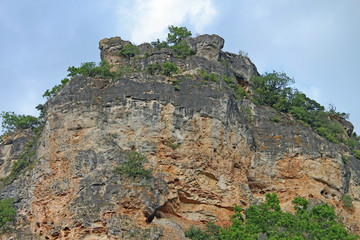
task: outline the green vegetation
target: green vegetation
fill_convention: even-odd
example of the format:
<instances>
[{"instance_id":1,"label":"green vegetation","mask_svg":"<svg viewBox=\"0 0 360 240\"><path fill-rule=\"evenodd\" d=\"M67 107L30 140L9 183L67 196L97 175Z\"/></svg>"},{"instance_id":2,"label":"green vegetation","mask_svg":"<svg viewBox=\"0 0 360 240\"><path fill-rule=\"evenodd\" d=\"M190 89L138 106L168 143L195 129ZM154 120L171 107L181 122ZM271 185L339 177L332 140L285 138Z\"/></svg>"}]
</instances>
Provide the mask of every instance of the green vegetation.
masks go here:
<instances>
[{"instance_id":1,"label":"green vegetation","mask_svg":"<svg viewBox=\"0 0 360 240\"><path fill-rule=\"evenodd\" d=\"M160 41L158 38L157 41L151 42L151 44L155 49L160 50L165 48L169 48L169 46L167 42L163 41L160 42Z\"/></svg>"},{"instance_id":2,"label":"green vegetation","mask_svg":"<svg viewBox=\"0 0 360 240\"><path fill-rule=\"evenodd\" d=\"M152 75L154 75L160 73L162 69L162 65L158 63L154 63L156 64L149 64L147 67L147 72Z\"/></svg>"},{"instance_id":3,"label":"green vegetation","mask_svg":"<svg viewBox=\"0 0 360 240\"><path fill-rule=\"evenodd\" d=\"M6 185L12 182L18 175L21 171L30 165L31 161L30 161L33 156L34 156L35 152L36 151L32 151L32 148L35 142L35 139L28 141L24 150L21 154L19 154L16 161L12 164L10 173L7 177L3 178L0 179L1 182L5 185Z\"/></svg>"},{"instance_id":4,"label":"green vegetation","mask_svg":"<svg viewBox=\"0 0 360 240\"><path fill-rule=\"evenodd\" d=\"M152 75L158 74L162 74L166 76L170 76L174 74L179 72L179 71L178 67L174 64L170 62L166 62L162 64L158 63L152 64L149 64L147 67L147 72Z\"/></svg>"},{"instance_id":5,"label":"green vegetation","mask_svg":"<svg viewBox=\"0 0 360 240\"><path fill-rule=\"evenodd\" d=\"M191 226L189 230L185 233L185 237L189 238L193 240L220 240L220 231L221 227L216 225L212 222L210 222L206 224L206 230L204 231L197 227Z\"/></svg>"},{"instance_id":6,"label":"green vegetation","mask_svg":"<svg viewBox=\"0 0 360 240\"><path fill-rule=\"evenodd\" d=\"M48 100L55 96L61 89L63 89L68 82L70 80L67 78L63 78L65 79L61 80L61 84L57 85L54 86L50 91L48 88L42 96L43 97L47 99Z\"/></svg>"},{"instance_id":7,"label":"green vegetation","mask_svg":"<svg viewBox=\"0 0 360 240\"><path fill-rule=\"evenodd\" d=\"M136 56L134 55L140 54L140 50L137 46L129 44L127 45L126 45L120 49L118 53L121 57L122 56L126 57L130 59L130 58Z\"/></svg>"},{"instance_id":8,"label":"green vegetation","mask_svg":"<svg viewBox=\"0 0 360 240\"><path fill-rule=\"evenodd\" d=\"M278 116L274 115L270 115L269 117L269 121L276 122L280 122L280 118Z\"/></svg>"},{"instance_id":9,"label":"green vegetation","mask_svg":"<svg viewBox=\"0 0 360 240\"><path fill-rule=\"evenodd\" d=\"M170 44L178 44L182 42L184 40L192 35L191 31L190 31L185 27L177 27L172 25L168 27L169 32L167 38L167 43Z\"/></svg>"},{"instance_id":10,"label":"green vegetation","mask_svg":"<svg viewBox=\"0 0 360 240\"><path fill-rule=\"evenodd\" d=\"M140 178L141 179L149 179L153 177L152 174L152 169L145 169L143 165L147 160L145 156L140 153L133 151L132 151L127 154L127 159L123 162L116 169L117 174L125 175L131 178L136 179Z\"/></svg>"},{"instance_id":11,"label":"green vegetation","mask_svg":"<svg viewBox=\"0 0 360 240\"><path fill-rule=\"evenodd\" d=\"M20 115L16 114L13 112L1 112L0 116L2 120L1 126L4 131L4 133L1 137L2 139L3 135L5 135L12 134L15 130L20 129L28 129L30 128L35 131L38 131L41 126L42 126L43 122L41 118L39 118L29 115Z\"/></svg>"},{"instance_id":12,"label":"green vegetation","mask_svg":"<svg viewBox=\"0 0 360 240\"><path fill-rule=\"evenodd\" d=\"M343 160L344 164L348 164L350 161L350 156L344 156L343 154L342 158L342 162Z\"/></svg>"},{"instance_id":13,"label":"green vegetation","mask_svg":"<svg viewBox=\"0 0 360 240\"><path fill-rule=\"evenodd\" d=\"M360 150L354 150L354 156L358 159L360 159Z\"/></svg>"},{"instance_id":14,"label":"green vegetation","mask_svg":"<svg viewBox=\"0 0 360 240\"><path fill-rule=\"evenodd\" d=\"M174 80L173 82L174 90L176 91L180 91L181 90L179 84L182 82L179 80Z\"/></svg>"},{"instance_id":15,"label":"green vegetation","mask_svg":"<svg viewBox=\"0 0 360 240\"><path fill-rule=\"evenodd\" d=\"M186 58L188 56L195 54L195 51L192 49L191 49L189 45L184 43L179 43L170 47L173 51L177 57L182 58Z\"/></svg>"},{"instance_id":16,"label":"green vegetation","mask_svg":"<svg viewBox=\"0 0 360 240\"><path fill-rule=\"evenodd\" d=\"M248 57L248 53L242 50L239 50L238 55L242 57Z\"/></svg>"},{"instance_id":17,"label":"green vegetation","mask_svg":"<svg viewBox=\"0 0 360 240\"><path fill-rule=\"evenodd\" d=\"M345 228L337 219L334 209L326 203L311 207L309 201L300 197L295 198L292 203L294 204L295 214L283 212L280 207L278 198L275 193L266 193L266 202L259 205L253 205L244 211L239 206L235 206L234 210L235 214L231 217L232 225L227 229L223 229L212 225L208 226L205 232L197 228L192 227L186 234L187 238L200 240L211 239L231 240L240 239L252 240L259 239L260 235L264 239L274 240L279 239L294 239L298 240L307 239L336 239L349 240L358 239L357 235L350 234Z\"/></svg>"},{"instance_id":18,"label":"green vegetation","mask_svg":"<svg viewBox=\"0 0 360 240\"><path fill-rule=\"evenodd\" d=\"M353 200L351 196L347 194L343 194L345 195L342 195L340 199L344 207L349 210L353 208L353 204L352 202Z\"/></svg>"},{"instance_id":19,"label":"green vegetation","mask_svg":"<svg viewBox=\"0 0 360 240\"><path fill-rule=\"evenodd\" d=\"M344 114L339 114L332 112L325 111L325 108L315 101L309 98L303 93L296 89L288 87L294 80L290 78L284 73L279 73L274 71L271 73L266 73L261 76L251 78L251 82L254 86L254 92L252 100L256 103L261 104L268 105L282 112L290 113L298 120L311 127L320 135L335 143L343 142L346 140L343 138L344 130L339 122L329 120L329 116L334 115L341 116Z\"/></svg>"},{"instance_id":20,"label":"green vegetation","mask_svg":"<svg viewBox=\"0 0 360 240\"><path fill-rule=\"evenodd\" d=\"M170 62L166 62L162 64L162 68L161 72L162 74L167 76L171 76L171 75L179 72L179 70L177 66Z\"/></svg>"},{"instance_id":21,"label":"green vegetation","mask_svg":"<svg viewBox=\"0 0 360 240\"><path fill-rule=\"evenodd\" d=\"M81 75L82 76L87 76L91 77L100 76L106 78L110 78L115 76L115 73L111 71L110 70L112 66L107 61L103 61L98 64L98 65L94 62L88 62L82 63L80 67L77 67L79 68L73 66L69 67L67 71L69 72L68 76L72 77Z\"/></svg>"},{"instance_id":22,"label":"green vegetation","mask_svg":"<svg viewBox=\"0 0 360 240\"><path fill-rule=\"evenodd\" d=\"M234 76L229 77L225 76L223 76L223 79L228 86L233 89L235 97L240 100L244 98L245 97L249 97L249 96L245 89L240 86L237 82Z\"/></svg>"},{"instance_id":23,"label":"green vegetation","mask_svg":"<svg viewBox=\"0 0 360 240\"><path fill-rule=\"evenodd\" d=\"M8 230L9 229L9 225L15 221L15 217L16 211L14 207L13 200L14 199L9 198L8 199L0 200L0 232L3 232Z\"/></svg>"},{"instance_id":24,"label":"green vegetation","mask_svg":"<svg viewBox=\"0 0 360 240\"><path fill-rule=\"evenodd\" d=\"M198 74L202 80L202 81L206 83L207 81L218 82L220 81L219 77L214 73L212 73L208 74L205 70L202 69L198 71Z\"/></svg>"},{"instance_id":25,"label":"green vegetation","mask_svg":"<svg viewBox=\"0 0 360 240\"><path fill-rule=\"evenodd\" d=\"M168 142L167 141L166 145L174 150L182 144L177 142L173 140Z\"/></svg>"},{"instance_id":26,"label":"green vegetation","mask_svg":"<svg viewBox=\"0 0 360 240\"><path fill-rule=\"evenodd\" d=\"M172 25L168 27L169 32L167 37L167 41L160 41L158 38L157 41L151 42L151 44L154 48L158 50L165 49L171 49L177 57L184 58L191 55L195 54L195 50L191 49L189 45L184 42L184 40L192 35L190 31L185 27L180 27L172 26Z\"/></svg>"}]
</instances>

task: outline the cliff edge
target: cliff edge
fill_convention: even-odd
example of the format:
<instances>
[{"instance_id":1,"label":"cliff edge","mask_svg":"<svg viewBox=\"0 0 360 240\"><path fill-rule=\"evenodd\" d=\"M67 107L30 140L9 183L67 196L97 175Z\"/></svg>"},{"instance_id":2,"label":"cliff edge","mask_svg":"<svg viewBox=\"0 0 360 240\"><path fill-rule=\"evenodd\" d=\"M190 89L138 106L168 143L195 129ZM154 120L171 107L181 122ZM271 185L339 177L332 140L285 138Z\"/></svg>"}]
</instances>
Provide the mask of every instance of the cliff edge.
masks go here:
<instances>
[{"instance_id":1,"label":"cliff edge","mask_svg":"<svg viewBox=\"0 0 360 240\"><path fill-rule=\"evenodd\" d=\"M134 54L120 53L125 46L134 46L118 37L100 40L101 59L111 64L111 72L122 72L115 77L89 76L74 76L59 93L45 103L45 122L41 134L37 136L30 131L17 131L10 140L0 145L0 177L8 176L14 163L28 146L34 153L27 159L32 163L10 182L1 186L0 199L13 198L17 210L16 223L11 233L5 233L2 238L28 239L185 239L184 233L192 225L202 226L210 221L224 227L229 226L235 203L246 209L249 205L263 201L267 192L276 192L284 210L292 211L291 201L297 196L306 197L313 204L326 202L332 205L349 230L360 233L360 163L344 146L330 142L315 132L307 125L295 120L290 114L280 112L266 105L257 105L247 97L239 98L232 84L236 83L248 95L252 94L251 78L259 75L255 66L248 57L222 51L224 40L216 35L203 35L185 40L191 52L190 56L180 57L171 49L158 49L150 44L141 44ZM146 158L145 169L153 171L145 177L133 177L123 174L119 167L128 161L131 153L139 153ZM346 209L340 199L345 193L353 198L353 209ZM178 68L171 75L164 71L164 63L171 63ZM352 132L351 124L343 120L348 124L346 130ZM344 155L349 156L344 162Z\"/></svg>"}]
</instances>

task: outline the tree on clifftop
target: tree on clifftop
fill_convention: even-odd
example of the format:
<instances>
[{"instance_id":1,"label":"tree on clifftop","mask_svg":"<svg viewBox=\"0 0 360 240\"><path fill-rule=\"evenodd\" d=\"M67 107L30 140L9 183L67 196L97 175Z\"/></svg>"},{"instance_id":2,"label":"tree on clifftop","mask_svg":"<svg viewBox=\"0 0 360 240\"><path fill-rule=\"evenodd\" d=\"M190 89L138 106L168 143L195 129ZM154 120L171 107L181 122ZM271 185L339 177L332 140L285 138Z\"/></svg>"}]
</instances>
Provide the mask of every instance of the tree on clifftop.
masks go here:
<instances>
[{"instance_id":1,"label":"tree on clifftop","mask_svg":"<svg viewBox=\"0 0 360 240\"><path fill-rule=\"evenodd\" d=\"M167 38L167 42L170 44L177 44L181 42L183 40L192 35L191 31L190 31L185 27L177 27L172 25L168 27L169 31Z\"/></svg>"}]
</instances>

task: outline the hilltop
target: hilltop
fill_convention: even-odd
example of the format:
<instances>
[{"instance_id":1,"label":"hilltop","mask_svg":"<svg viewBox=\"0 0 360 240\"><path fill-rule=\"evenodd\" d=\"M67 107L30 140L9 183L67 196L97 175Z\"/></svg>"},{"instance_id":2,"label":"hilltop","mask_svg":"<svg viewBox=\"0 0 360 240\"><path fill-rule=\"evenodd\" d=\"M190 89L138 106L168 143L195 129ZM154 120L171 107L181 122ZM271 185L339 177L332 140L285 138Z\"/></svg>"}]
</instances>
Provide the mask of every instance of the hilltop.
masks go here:
<instances>
[{"instance_id":1,"label":"hilltop","mask_svg":"<svg viewBox=\"0 0 360 240\"><path fill-rule=\"evenodd\" d=\"M247 54L236 54L223 51L224 39L216 35L201 35L193 38L184 30L180 35L174 27L167 40L135 45L118 37L106 38L99 42L101 64L85 63L78 67L69 67L69 77L45 93L47 103L38 107L43 112L39 119L27 118L27 124L20 124L21 116L9 115L9 132L2 137L0 148L0 176L3 180L0 199L13 199L16 224L9 224L10 232L3 234L3 239L10 236L20 239L185 239L185 233L192 226L204 227L210 221L224 228L230 227L236 204L245 209L265 201L266 193L276 193L283 211L294 212L292 202L295 197L307 198L311 207L328 202L350 232L359 233L360 207L359 199L360 189L359 141L351 123L346 120L346 115L324 107L297 90L288 86L294 81L283 73L273 72L260 75Z\"/></svg>"}]
</instances>

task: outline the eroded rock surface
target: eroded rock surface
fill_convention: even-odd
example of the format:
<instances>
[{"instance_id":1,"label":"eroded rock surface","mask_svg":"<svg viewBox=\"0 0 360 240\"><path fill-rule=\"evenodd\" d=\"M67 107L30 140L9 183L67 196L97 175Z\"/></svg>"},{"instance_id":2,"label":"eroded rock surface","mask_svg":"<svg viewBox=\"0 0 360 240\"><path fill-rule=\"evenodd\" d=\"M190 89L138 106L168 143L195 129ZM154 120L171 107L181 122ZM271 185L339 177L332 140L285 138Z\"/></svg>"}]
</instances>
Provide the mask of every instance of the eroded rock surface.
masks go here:
<instances>
[{"instance_id":1,"label":"eroded rock surface","mask_svg":"<svg viewBox=\"0 0 360 240\"><path fill-rule=\"evenodd\" d=\"M33 166L22 173L11 184L1 187L1 198L14 197L17 209L17 226L12 236L20 239L185 239L184 233L192 224L203 225L210 220L222 226L229 226L234 204L239 204L244 208L263 200L266 192L276 192L284 208L291 211L293 197L298 196L330 203L344 219L345 224L353 231L359 231L360 168L357 160L353 157L347 165L342 161L343 149L327 141L308 128L291 119L289 115L279 113L268 107L255 105L248 99L238 100L224 81L204 83L194 75L199 69L235 77L241 85L247 88L249 78L258 74L255 67L248 58L220 51L224 43L220 37L205 35L189 40L189 44L197 51L195 55L181 60L168 51L154 51L149 45L143 46L142 55L149 49L149 56L129 59L118 57L117 52L123 46L130 43L119 38L105 39L100 42L101 56L119 68L122 64L137 66L142 72L124 74L121 78L110 79L83 77L74 77L59 94L46 103L46 122L41 135L36 141L36 153L33 158ZM127 159L126 152L132 150L146 154L148 161L145 168L153 168L153 177L149 179L133 179L117 174L115 168ZM13 160L26 143L19 135L10 143L0 145L1 175L6 176ZM182 73L174 77L147 74L145 70L149 63L171 61L181 69ZM345 210L339 200L345 192L354 198L354 209L350 211ZM179 81L180 91L176 91L173 84L175 80ZM280 122L273 122L271 116L278 116Z\"/></svg>"}]
</instances>

